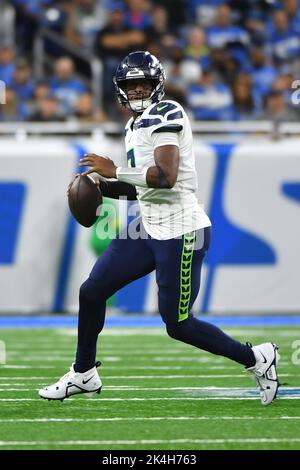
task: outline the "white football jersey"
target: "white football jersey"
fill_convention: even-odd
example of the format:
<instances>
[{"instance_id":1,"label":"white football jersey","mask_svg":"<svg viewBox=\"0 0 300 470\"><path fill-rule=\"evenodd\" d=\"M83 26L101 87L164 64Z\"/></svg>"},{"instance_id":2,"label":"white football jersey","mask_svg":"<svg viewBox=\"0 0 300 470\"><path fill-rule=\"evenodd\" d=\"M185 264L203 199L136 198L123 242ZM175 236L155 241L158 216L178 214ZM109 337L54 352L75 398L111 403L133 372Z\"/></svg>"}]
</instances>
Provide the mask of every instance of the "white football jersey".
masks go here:
<instances>
[{"instance_id":1,"label":"white football jersey","mask_svg":"<svg viewBox=\"0 0 300 470\"><path fill-rule=\"evenodd\" d=\"M148 107L138 118L129 120L125 128L125 138L128 166L135 167L146 167L155 166L154 152L157 147L165 145L175 145L179 147L179 165L177 181L173 188L167 189L136 187L143 223L148 234L153 238L163 240L174 238L198 229L210 226L211 222L196 198L197 177L193 147L193 138L189 120L183 108L176 101L164 100Z\"/></svg>"}]
</instances>

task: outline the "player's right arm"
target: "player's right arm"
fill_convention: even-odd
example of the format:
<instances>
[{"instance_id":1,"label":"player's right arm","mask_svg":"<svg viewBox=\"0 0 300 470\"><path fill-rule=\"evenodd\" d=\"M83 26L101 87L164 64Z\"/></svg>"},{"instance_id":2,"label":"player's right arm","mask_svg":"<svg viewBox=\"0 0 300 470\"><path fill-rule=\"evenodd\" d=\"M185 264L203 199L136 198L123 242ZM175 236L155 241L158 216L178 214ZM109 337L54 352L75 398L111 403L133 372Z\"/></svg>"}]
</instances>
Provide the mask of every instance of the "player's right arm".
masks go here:
<instances>
[{"instance_id":1,"label":"player's right arm","mask_svg":"<svg viewBox=\"0 0 300 470\"><path fill-rule=\"evenodd\" d=\"M93 173L93 178L103 194L103 196L115 199L119 199L119 197L125 197L129 200L137 200L137 195L135 186L127 182L119 181L111 181L108 179L116 177L116 166L110 158L97 155L93 153L88 153L82 158L80 160L79 166L84 167L90 167L90 169L81 174L86 175Z\"/></svg>"},{"instance_id":2,"label":"player's right arm","mask_svg":"<svg viewBox=\"0 0 300 470\"><path fill-rule=\"evenodd\" d=\"M125 197L129 200L137 200L137 194L135 186L125 182L119 181L112 181L100 180L99 183L101 191L104 197L107 197L115 199L119 199L119 197Z\"/></svg>"},{"instance_id":3,"label":"player's right arm","mask_svg":"<svg viewBox=\"0 0 300 470\"><path fill-rule=\"evenodd\" d=\"M135 186L125 182L119 181L107 181L106 179L102 178L98 175L94 175L93 178L96 182L99 187L102 194L105 197L116 199L118 199L121 197L125 197L129 200L137 200L137 194ZM67 195L68 195L72 185L73 181L68 185L67 191Z\"/></svg>"}]
</instances>

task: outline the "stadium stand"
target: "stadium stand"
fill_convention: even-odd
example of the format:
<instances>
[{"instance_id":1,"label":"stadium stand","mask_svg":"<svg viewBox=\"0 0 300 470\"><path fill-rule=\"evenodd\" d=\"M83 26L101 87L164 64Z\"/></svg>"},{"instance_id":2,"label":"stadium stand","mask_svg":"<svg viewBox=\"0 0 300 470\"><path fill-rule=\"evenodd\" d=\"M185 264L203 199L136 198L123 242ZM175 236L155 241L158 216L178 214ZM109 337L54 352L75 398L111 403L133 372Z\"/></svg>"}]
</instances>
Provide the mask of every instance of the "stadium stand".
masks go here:
<instances>
[{"instance_id":1,"label":"stadium stand","mask_svg":"<svg viewBox=\"0 0 300 470\"><path fill-rule=\"evenodd\" d=\"M196 121L273 119L277 121L296 121L300 116L299 109L291 100L292 84L300 74L300 12L298 0L245 0L241 9L241 2L234 1L178 0L173 1L143 0L75 0L71 2L63 0L2 1L0 8L0 78L7 87L6 104L0 109L0 122L48 120L41 110L56 120L93 122L122 121L127 117L116 102L113 90L112 77L119 62L129 51L140 49L147 49L161 58L167 72L166 89L169 97L181 101L189 110L191 118ZM40 101L39 94L42 87L47 88L46 96Z\"/></svg>"}]
</instances>

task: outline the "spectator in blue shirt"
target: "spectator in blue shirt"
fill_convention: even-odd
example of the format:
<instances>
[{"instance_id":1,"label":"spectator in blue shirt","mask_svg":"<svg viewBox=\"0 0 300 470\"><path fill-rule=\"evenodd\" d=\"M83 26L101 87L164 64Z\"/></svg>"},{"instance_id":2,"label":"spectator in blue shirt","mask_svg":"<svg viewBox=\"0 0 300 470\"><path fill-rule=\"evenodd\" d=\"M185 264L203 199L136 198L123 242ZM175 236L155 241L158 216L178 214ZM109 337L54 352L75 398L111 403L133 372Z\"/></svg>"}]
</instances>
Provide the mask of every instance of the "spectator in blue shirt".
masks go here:
<instances>
[{"instance_id":1,"label":"spectator in blue shirt","mask_svg":"<svg viewBox=\"0 0 300 470\"><path fill-rule=\"evenodd\" d=\"M262 97L268 93L277 75L277 72L275 68L272 64L267 62L267 57L265 51L263 47L254 47L251 51L251 65L252 63L251 72L252 82L255 89L258 94Z\"/></svg>"},{"instance_id":2,"label":"spectator in blue shirt","mask_svg":"<svg viewBox=\"0 0 300 470\"><path fill-rule=\"evenodd\" d=\"M79 97L79 96L85 92L87 88L83 82L76 77L74 69L74 64L71 58L67 57L62 57L56 61L55 66L55 73L54 77L50 81L50 88L52 93L59 101L64 108L66 112L73 112Z\"/></svg>"},{"instance_id":3,"label":"spectator in blue shirt","mask_svg":"<svg viewBox=\"0 0 300 470\"><path fill-rule=\"evenodd\" d=\"M266 24L265 24L267 20L266 17L261 10L256 9L250 11L246 14L244 24L250 37L250 42L255 45L262 45L266 42L267 38Z\"/></svg>"},{"instance_id":4,"label":"spectator in blue shirt","mask_svg":"<svg viewBox=\"0 0 300 470\"><path fill-rule=\"evenodd\" d=\"M192 84L187 91L187 102L192 112L193 118L197 120L217 120L230 119L232 115L233 109L232 105L233 103L231 92L228 86L222 82L218 81L214 72L210 68L209 70L204 71L202 76L198 83Z\"/></svg>"},{"instance_id":5,"label":"spectator in blue shirt","mask_svg":"<svg viewBox=\"0 0 300 470\"><path fill-rule=\"evenodd\" d=\"M187 43L185 49L184 48L185 58L198 62L202 69L206 69L209 62L209 49L207 45L206 36L205 31L201 28L197 26L193 26L193 27L189 29L187 36Z\"/></svg>"},{"instance_id":6,"label":"spectator in blue shirt","mask_svg":"<svg viewBox=\"0 0 300 470\"><path fill-rule=\"evenodd\" d=\"M195 22L200 25L204 27L210 26L214 24L217 14L217 10L218 6L225 4L224 0L188 0L188 9L189 19L192 23Z\"/></svg>"},{"instance_id":7,"label":"spectator in blue shirt","mask_svg":"<svg viewBox=\"0 0 300 470\"><path fill-rule=\"evenodd\" d=\"M273 24L273 30L271 33L271 37L270 44L271 52L276 61L279 65L286 62L291 61L295 59L299 56L300 52L300 39L299 34L290 27L287 15L284 10L277 10L272 14Z\"/></svg>"},{"instance_id":8,"label":"spectator in blue shirt","mask_svg":"<svg viewBox=\"0 0 300 470\"><path fill-rule=\"evenodd\" d=\"M224 49L230 44L234 43L243 45L244 47L248 46L249 42L249 38L248 34L245 29L239 26L232 24L232 14L231 10L228 5L223 4L217 8L217 15L215 24L207 29L207 38L208 44L211 48L220 49Z\"/></svg>"},{"instance_id":9,"label":"spectator in blue shirt","mask_svg":"<svg viewBox=\"0 0 300 470\"><path fill-rule=\"evenodd\" d=\"M127 0L128 11L125 14L125 25L132 29L140 30L144 30L152 25L152 21L151 23L151 18L149 14L145 8L145 0Z\"/></svg>"}]
</instances>

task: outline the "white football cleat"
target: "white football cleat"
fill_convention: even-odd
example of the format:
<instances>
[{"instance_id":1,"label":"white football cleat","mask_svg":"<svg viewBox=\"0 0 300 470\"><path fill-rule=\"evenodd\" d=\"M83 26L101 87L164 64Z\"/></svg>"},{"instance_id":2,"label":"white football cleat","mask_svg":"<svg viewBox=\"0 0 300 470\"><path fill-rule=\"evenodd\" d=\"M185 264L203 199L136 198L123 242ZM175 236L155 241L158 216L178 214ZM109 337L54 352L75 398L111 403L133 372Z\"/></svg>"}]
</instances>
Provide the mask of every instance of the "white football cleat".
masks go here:
<instances>
[{"instance_id":1,"label":"white football cleat","mask_svg":"<svg viewBox=\"0 0 300 470\"><path fill-rule=\"evenodd\" d=\"M76 394L83 393L88 397L92 396L96 393L100 394L102 383L96 368L102 363L97 362L93 368L83 373L75 372L74 368L74 364L70 367L70 371L58 380L58 382L40 389L39 392L40 397L49 400L59 400L63 401L64 399Z\"/></svg>"},{"instance_id":2,"label":"white football cleat","mask_svg":"<svg viewBox=\"0 0 300 470\"><path fill-rule=\"evenodd\" d=\"M256 359L256 363L253 367L247 368L247 371L251 372L260 390L261 401L262 405L269 405L276 397L279 384L276 367L280 358L277 345L272 343L263 343L263 344L251 347L254 353Z\"/></svg>"}]
</instances>

